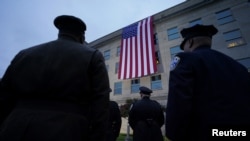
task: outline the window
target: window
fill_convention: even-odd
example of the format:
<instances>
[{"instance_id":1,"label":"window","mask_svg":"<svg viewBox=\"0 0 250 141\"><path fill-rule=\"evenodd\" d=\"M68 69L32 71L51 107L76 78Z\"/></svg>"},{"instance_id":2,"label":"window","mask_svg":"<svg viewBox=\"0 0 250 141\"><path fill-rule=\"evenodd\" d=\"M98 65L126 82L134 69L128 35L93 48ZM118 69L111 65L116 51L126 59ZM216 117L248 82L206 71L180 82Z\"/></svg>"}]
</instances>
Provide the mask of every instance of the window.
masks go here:
<instances>
[{"instance_id":1,"label":"window","mask_svg":"<svg viewBox=\"0 0 250 141\"><path fill-rule=\"evenodd\" d=\"M200 18L189 22L190 27L191 27L197 24L202 24L202 22Z\"/></svg>"},{"instance_id":2,"label":"window","mask_svg":"<svg viewBox=\"0 0 250 141\"><path fill-rule=\"evenodd\" d=\"M177 28L178 27L173 27L175 28L168 29L167 32L168 36L168 40L172 40L176 39L180 37L179 32Z\"/></svg>"},{"instance_id":3,"label":"window","mask_svg":"<svg viewBox=\"0 0 250 141\"><path fill-rule=\"evenodd\" d=\"M158 43L158 38L157 33L154 33L154 44L157 45Z\"/></svg>"},{"instance_id":4,"label":"window","mask_svg":"<svg viewBox=\"0 0 250 141\"><path fill-rule=\"evenodd\" d=\"M114 83L114 95L121 95L122 93L122 82L118 82Z\"/></svg>"},{"instance_id":5,"label":"window","mask_svg":"<svg viewBox=\"0 0 250 141\"><path fill-rule=\"evenodd\" d=\"M119 70L119 62L116 62L115 69L115 74L117 74Z\"/></svg>"},{"instance_id":6,"label":"window","mask_svg":"<svg viewBox=\"0 0 250 141\"><path fill-rule=\"evenodd\" d=\"M156 64L160 64L160 53L161 52L157 51L155 53L156 60Z\"/></svg>"},{"instance_id":7,"label":"window","mask_svg":"<svg viewBox=\"0 0 250 141\"><path fill-rule=\"evenodd\" d=\"M161 75L155 75L157 76L152 76L151 79L151 86L152 90L162 89Z\"/></svg>"},{"instance_id":8,"label":"window","mask_svg":"<svg viewBox=\"0 0 250 141\"><path fill-rule=\"evenodd\" d=\"M234 21L234 19L231 13L230 9L227 9L216 13L217 20L219 25L221 25Z\"/></svg>"},{"instance_id":9,"label":"window","mask_svg":"<svg viewBox=\"0 0 250 141\"><path fill-rule=\"evenodd\" d=\"M116 55L119 56L120 56L120 46L118 46L117 49Z\"/></svg>"},{"instance_id":10,"label":"window","mask_svg":"<svg viewBox=\"0 0 250 141\"><path fill-rule=\"evenodd\" d=\"M131 80L131 93L138 93L139 91L140 83L140 79L133 79L135 80Z\"/></svg>"},{"instance_id":11,"label":"window","mask_svg":"<svg viewBox=\"0 0 250 141\"><path fill-rule=\"evenodd\" d=\"M170 50L171 58L175 58L174 57L177 53L182 52L182 49L181 51L180 46L173 46L175 47L171 47Z\"/></svg>"},{"instance_id":12,"label":"window","mask_svg":"<svg viewBox=\"0 0 250 141\"><path fill-rule=\"evenodd\" d=\"M223 33L225 41L227 42L227 47L230 48L238 46L245 44L245 42L241 35L241 33L239 29L235 29L237 30L230 31L225 33Z\"/></svg>"},{"instance_id":13,"label":"window","mask_svg":"<svg viewBox=\"0 0 250 141\"><path fill-rule=\"evenodd\" d=\"M110 58L110 50L106 50L105 52L104 50L104 58L105 60L109 60Z\"/></svg>"}]
</instances>

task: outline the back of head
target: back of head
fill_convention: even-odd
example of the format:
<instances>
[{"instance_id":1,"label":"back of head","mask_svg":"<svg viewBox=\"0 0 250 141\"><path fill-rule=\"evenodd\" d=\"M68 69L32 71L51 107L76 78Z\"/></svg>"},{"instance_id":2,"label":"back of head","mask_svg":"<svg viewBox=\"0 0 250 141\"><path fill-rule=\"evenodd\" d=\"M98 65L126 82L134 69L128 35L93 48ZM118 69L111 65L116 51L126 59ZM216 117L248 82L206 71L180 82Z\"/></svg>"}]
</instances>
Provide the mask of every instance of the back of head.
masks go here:
<instances>
[{"instance_id":1,"label":"back of head","mask_svg":"<svg viewBox=\"0 0 250 141\"><path fill-rule=\"evenodd\" d=\"M150 96L152 92L152 90L144 86L142 86L138 89L140 90L140 94L143 94L147 96Z\"/></svg>"},{"instance_id":2,"label":"back of head","mask_svg":"<svg viewBox=\"0 0 250 141\"><path fill-rule=\"evenodd\" d=\"M193 39L197 47L198 46L202 46L200 45L205 46L211 46L212 42L212 39L210 37L202 36L197 36L199 37L194 37Z\"/></svg>"},{"instance_id":3,"label":"back of head","mask_svg":"<svg viewBox=\"0 0 250 141\"><path fill-rule=\"evenodd\" d=\"M181 30L181 34L184 39L181 44L180 47L182 51L184 49L184 45L186 41L192 38L199 37L203 37L212 38L212 36L213 36L218 32L217 28L216 28L212 25L202 25L198 24L188 28L183 28L185 29Z\"/></svg>"},{"instance_id":4,"label":"back of head","mask_svg":"<svg viewBox=\"0 0 250 141\"><path fill-rule=\"evenodd\" d=\"M59 30L59 34L69 34L74 35L80 37L84 37L84 36L86 29L86 24L80 19L74 16L68 15L62 15L60 16L59 16L54 19L54 23L55 27Z\"/></svg>"}]
</instances>

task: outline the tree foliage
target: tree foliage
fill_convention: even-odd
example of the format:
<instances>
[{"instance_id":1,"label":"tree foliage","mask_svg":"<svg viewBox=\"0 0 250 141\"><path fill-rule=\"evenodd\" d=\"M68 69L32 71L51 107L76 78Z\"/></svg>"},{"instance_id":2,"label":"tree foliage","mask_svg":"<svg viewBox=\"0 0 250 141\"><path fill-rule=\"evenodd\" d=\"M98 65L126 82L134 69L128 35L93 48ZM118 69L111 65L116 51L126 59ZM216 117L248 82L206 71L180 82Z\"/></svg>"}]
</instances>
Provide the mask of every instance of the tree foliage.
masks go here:
<instances>
[{"instance_id":1,"label":"tree foliage","mask_svg":"<svg viewBox=\"0 0 250 141\"><path fill-rule=\"evenodd\" d=\"M139 99L127 99L125 104L121 105L120 108L121 116L125 118L129 116L128 115L130 108L132 104L133 103L137 101Z\"/></svg>"}]
</instances>

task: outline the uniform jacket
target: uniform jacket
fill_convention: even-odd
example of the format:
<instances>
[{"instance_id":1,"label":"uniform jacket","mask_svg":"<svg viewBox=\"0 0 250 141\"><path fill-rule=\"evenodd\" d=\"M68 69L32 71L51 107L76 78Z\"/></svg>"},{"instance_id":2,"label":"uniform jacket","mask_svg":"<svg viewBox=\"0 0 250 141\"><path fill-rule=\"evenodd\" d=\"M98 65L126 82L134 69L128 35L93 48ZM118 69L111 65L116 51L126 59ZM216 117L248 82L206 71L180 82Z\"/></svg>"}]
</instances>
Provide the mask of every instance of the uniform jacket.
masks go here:
<instances>
[{"instance_id":1,"label":"uniform jacket","mask_svg":"<svg viewBox=\"0 0 250 141\"><path fill-rule=\"evenodd\" d=\"M177 140L197 140L201 141L208 140L213 140L216 138L211 138L212 133L212 129L229 130L229 129L242 130L250 127L250 85L250 79L246 68L231 58L217 51L211 49L207 46L202 46L189 53L180 53L175 57L175 61L173 69L170 73L168 101L166 111L166 136L174 141Z\"/></svg>"},{"instance_id":2,"label":"uniform jacket","mask_svg":"<svg viewBox=\"0 0 250 141\"><path fill-rule=\"evenodd\" d=\"M110 101L110 113L108 125L107 136L107 141L116 141L116 140L118 137L120 132L122 121L120 111L118 104L114 101Z\"/></svg>"},{"instance_id":3,"label":"uniform jacket","mask_svg":"<svg viewBox=\"0 0 250 141\"><path fill-rule=\"evenodd\" d=\"M163 138L160 127L164 124L164 118L163 111L160 104L156 101L152 100L148 97L143 97L142 99L137 101L132 105L130 110L129 113L129 124L133 130L133 141L163 141Z\"/></svg>"},{"instance_id":4,"label":"uniform jacket","mask_svg":"<svg viewBox=\"0 0 250 141\"><path fill-rule=\"evenodd\" d=\"M0 140L13 140L17 141L21 140L30 141L54 141L58 140L62 141L83 140L99 141L105 139L105 132L107 128L107 124L109 113L109 94L110 90L108 77L103 57L101 53L95 49L87 47L75 41L71 38L66 36L60 36L57 40L32 47L19 52L12 61L2 79L0 90L0 124L2 123L0 134Z\"/></svg>"}]
</instances>

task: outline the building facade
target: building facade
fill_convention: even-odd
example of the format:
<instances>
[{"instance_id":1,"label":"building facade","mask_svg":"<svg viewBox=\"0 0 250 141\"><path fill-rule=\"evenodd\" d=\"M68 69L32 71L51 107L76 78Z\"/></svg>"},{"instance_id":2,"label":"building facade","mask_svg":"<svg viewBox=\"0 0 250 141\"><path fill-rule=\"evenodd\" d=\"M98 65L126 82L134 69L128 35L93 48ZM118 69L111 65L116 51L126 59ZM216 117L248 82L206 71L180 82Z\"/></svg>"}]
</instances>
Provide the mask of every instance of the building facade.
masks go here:
<instances>
[{"instance_id":1,"label":"building facade","mask_svg":"<svg viewBox=\"0 0 250 141\"><path fill-rule=\"evenodd\" d=\"M110 80L110 85L112 89L110 97L112 100L116 101L120 104L124 104L127 99L139 99L139 86L145 86L150 88L153 90L152 99L156 100L164 106L166 105L168 92L168 83L171 58L177 53L181 51L179 48L180 44L183 40L180 33L182 29L198 24L202 24L207 25L212 24L217 27L219 31L213 38L213 43L212 48L230 56L245 66L250 72L250 18L248 17L250 12L250 0L188 0L175 6L153 15L154 35L155 50L158 72L152 75L144 77L132 79L120 80L118 78L118 72L121 41L122 29L113 32L88 44L89 47L96 48L102 52L104 56Z\"/></svg>"}]
</instances>

